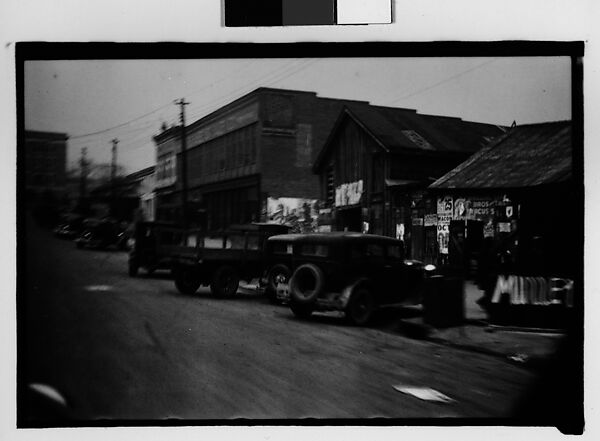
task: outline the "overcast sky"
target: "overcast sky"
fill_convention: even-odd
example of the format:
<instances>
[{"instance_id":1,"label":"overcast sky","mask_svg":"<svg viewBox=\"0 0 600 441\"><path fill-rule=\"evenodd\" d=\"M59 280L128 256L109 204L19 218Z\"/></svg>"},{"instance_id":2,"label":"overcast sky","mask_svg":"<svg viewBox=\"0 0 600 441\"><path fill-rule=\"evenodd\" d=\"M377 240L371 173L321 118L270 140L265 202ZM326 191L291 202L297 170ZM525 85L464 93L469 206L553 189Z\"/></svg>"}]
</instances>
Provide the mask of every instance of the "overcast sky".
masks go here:
<instances>
[{"instance_id":1,"label":"overcast sky","mask_svg":"<svg viewBox=\"0 0 600 441\"><path fill-rule=\"evenodd\" d=\"M320 96L364 100L373 104L416 109L420 113L453 116L466 120L506 125L571 119L571 88L570 59L566 57L513 57L509 58L396 58L189 60L171 60L29 61L25 63L25 129L64 132L70 136L68 158L70 168L77 162L82 147L88 147L88 158L97 163L110 162L111 139L119 138L118 161L129 173L156 163L152 136L158 132L162 123L177 124L179 109L172 101L183 97L192 104L186 107L188 124L258 87L264 86L314 91Z\"/></svg>"}]
</instances>

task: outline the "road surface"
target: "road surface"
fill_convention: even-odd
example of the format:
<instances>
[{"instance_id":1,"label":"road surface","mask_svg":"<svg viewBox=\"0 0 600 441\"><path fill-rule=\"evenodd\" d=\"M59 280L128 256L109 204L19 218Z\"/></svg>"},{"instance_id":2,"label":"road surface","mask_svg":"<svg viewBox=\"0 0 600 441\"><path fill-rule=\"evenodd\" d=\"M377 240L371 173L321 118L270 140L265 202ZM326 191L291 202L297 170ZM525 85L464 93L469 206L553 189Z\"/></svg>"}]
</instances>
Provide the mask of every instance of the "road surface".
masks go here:
<instances>
[{"instance_id":1,"label":"road surface","mask_svg":"<svg viewBox=\"0 0 600 441\"><path fill-rule=\"evenodd\" d=\"M22 384L47 383L65 396L72 416L83 419L152 420L166 418L194 419L371 418L511 417L520 398L535 378L533 372L498 358L409 338L394 331L387 318L370 328L347 327L337 314L316 315L309 321L297 320L287 307L273 305L251 291L226 299L213 298L205 287L193 296L181 295L166 275L127 277L126 252L83 250L28 223L26 242L26 285L18 294L24 308L18 318L20 331L18 368ZM453 400L445 403L424 400L395 390L394 385L432 388ZM26 422L33 410L21 407L19 415Z\"/></svg>"}]
</instances>

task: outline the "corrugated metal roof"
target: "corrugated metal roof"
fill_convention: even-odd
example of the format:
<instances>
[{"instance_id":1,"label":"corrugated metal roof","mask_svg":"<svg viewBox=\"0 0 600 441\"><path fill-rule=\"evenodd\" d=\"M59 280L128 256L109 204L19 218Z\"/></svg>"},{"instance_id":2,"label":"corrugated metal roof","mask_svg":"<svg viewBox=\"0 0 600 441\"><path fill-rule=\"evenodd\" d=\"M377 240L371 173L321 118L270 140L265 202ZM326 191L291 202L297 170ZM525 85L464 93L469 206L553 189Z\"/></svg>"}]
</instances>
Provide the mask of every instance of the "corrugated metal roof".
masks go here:
<instances>
[{"instance_id":1,"label":"corrugated metal roof","mask_svg":"<svg viewBox=\"0 0 600 441\"><path fill-rule=\"evenodd\" d=\"M497 188L519 188L561 182L572 177L572 146L570 121L557 122L517 126L511 129L505 134L433 183L430 188L448 189Z\"/></svg>"}]
</instances>

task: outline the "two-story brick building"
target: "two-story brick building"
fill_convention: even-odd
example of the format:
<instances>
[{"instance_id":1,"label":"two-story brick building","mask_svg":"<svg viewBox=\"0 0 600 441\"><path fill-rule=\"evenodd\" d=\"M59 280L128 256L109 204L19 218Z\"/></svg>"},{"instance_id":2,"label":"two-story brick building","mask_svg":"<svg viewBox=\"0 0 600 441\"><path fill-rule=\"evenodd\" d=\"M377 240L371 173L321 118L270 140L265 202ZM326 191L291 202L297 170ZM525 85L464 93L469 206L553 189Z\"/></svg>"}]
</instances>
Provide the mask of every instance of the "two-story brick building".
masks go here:
<instances>
[{"instance_id":1,"label":"two-story brick building","mask_svg":"<svg viewBox=\"0 0 600 441\"><path fill-rule=\"evenodd\" d=\"M361 102L320 97L314 92L266 88L259 88L186 126L186 142L188 203L192 220L209 229L220 228L235 223L272 220L302 224L302 229L308 229L313 221L316 226L317 201L320 192L318 176L312 173L313 162L329 134L344 105ZM181 127L170 127L154 137L157 148L156 185L156 211L158 219L168 221L181 220Z\"/></svg>"}]
</instances>

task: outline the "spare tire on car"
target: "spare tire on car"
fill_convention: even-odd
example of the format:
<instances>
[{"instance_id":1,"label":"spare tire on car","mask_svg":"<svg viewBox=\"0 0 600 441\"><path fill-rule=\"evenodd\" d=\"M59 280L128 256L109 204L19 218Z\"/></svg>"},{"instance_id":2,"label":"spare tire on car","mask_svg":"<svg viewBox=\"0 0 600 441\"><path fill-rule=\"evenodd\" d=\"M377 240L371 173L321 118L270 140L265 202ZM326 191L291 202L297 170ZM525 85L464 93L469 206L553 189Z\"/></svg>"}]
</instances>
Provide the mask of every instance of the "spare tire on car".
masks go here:
<instances>
[{"instance_id":1,"label":"spare tire on car","mask_svg":"<svg viewBox=\"0 0 600 441\"><path fill-rule=\"evenodd\" d=\"M325 278L322 270L316 265L308 263L300 266L294 271L289 283L291 299L295 303L304 305L314 303L323 290Z\"/></svg>"}]
</instances>

